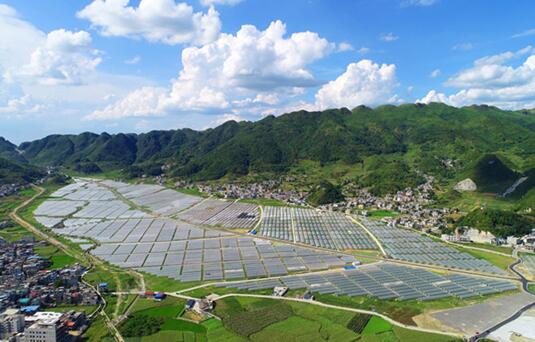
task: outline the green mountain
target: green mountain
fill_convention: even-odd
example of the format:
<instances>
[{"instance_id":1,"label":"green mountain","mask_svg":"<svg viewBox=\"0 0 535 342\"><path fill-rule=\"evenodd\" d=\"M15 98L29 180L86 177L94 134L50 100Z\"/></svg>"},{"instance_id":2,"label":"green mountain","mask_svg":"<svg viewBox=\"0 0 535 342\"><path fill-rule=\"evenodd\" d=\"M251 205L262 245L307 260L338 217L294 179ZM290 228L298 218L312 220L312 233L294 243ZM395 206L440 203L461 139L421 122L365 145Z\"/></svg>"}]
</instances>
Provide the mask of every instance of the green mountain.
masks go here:
<instances>
[{"instance_id":1,"label":"green mountain","mask_svg":"<svg viewBox=\"0 0 535 342\"><path fill-rule=\"evenodd\" d=\"M58 165L73 169L83 169L86 164L93 170L125 169L135 175L140 171L157 170L163 164L170 165L169 174L200 180L216 179L254 174L287 172L307 161L318 166L303 172L312 173L320 169L340 168L352 171L339 174L337 178L356 176L364 184L381 184L375 191L380 193L420 182L415 170L435 175L441 181L447 183L460 180L468 173L482 181L483 189L493 190L493 177L504 186L520 174L535 167L535 116L529 112L507 111L488 106L474 106L458 108L436 103L427 105L415 104L381 106L374 109L362 106L349 110L344 108L315 112L299 111L275 117L269 116L257 122L228 122L216 128L200 131L185 129L151 132L144 134L106 134L54 135L38 140L21 144L19 148L27 160L38 165ZM479 164L473 164L486 155L500 156L493 159L485 159Z\"/></svg>"},{"instance_id":2,"label":"green mountain","mask_svg":"<svg viewBox=\"0 0 535 342\"><path fill-rule=\"evenodd\" d=\"M4 158L0 158L0 185L18 183L16 184L32 182L45 176L45 172L39 168L31 165L15 162Z\"/></svg>"},{"instance_id":3,"label":"green mountain","mask_svg":"<svg viewBox=\"0 0 535 342\"><path fill-rule=\"evenodd\" d=\"M308 202L315 206L344 201L345 197L343 195L339 186L336 186L331 183L327 181L322 181L319 185L315 187L310 194L307 199Z\"/></svg>"},{"instance_id":4,"label":"green mountain","mask_svg":"<svg viewBox=\"0 0 535 342\"><path fill-rule=\"evenodd\" d=\"M504 238L511 235L517 236L519 237L530 233L533 228L535 228L535 221L526 217L510 211L486 208L484 209L476 209L465 216L457 222L457 226L468 226L476 228L480 230L491 232L495 236Z\"/></svg>"},{"instance_id":5,"label":"green mountain","mask_svg":"<svg viewBox=\"0 0 535 342\"><path fill-rule=\"evenodd\" d=\"M474 166L470 170L472 180L477 184L478 188L481 192L502 193L520 177L520 173L514 171L505 164L497 155L489 154L476 161Z\"/></svg>"},{"instance_id":6,"label":"green mountain","mask_svg":"<svg viewBox=\"0 0 535 342\"><path fill-rule=\"evenodd\" d=\"M27 162L25 158L17 151L17 146L8 141L2 137L0 137L0 158L2 158L23 163Z\"/></svg>"}]
</instances>

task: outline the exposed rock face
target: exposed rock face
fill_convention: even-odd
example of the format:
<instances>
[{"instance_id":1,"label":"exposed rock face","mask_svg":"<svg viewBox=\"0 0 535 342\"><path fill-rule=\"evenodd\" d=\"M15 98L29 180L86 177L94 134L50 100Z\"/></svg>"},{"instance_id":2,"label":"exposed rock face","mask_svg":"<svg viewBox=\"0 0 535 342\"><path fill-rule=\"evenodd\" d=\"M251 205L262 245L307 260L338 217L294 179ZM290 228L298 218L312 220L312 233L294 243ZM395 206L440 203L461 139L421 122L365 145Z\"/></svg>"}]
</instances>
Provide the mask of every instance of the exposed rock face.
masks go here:
<instances>
[{"instance_id":1,"label":"exposed rock face","mask_svg":"<svg viewBox=\"0 0 535 342\"><path fill-rule=\"evenodd\" d=\"M459 182L454 186L454 190L459 191L475 191L477 190L477 186L473 180L469 178L468 178Z\"/></svg>"}]
</instances>

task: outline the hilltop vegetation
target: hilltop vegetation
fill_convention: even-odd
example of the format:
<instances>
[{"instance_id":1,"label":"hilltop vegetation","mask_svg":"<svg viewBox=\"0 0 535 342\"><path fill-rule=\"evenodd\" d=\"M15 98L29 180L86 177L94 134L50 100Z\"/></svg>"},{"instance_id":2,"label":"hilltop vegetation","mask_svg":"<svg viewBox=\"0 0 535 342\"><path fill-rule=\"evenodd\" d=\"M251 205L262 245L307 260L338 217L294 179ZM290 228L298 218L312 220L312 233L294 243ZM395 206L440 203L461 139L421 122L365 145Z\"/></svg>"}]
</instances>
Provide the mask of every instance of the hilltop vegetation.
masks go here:
<instances>
[{"instance_id":1,"label":"hilltop vegetation","mask_svg":"<svg viewBox=\"0 0 535 342\"><path fill-rule=\"evenodd\" d=\"M0 185L4 184L21 183L28 183L36 180L43 177L45 174L40 168L33 166L12 161L0 157Z\"/></svg>"},{"instance_id":2,"label":"hilltop vegetation","mask_svg":"<svg viewBox=\"0 0 535 342\"><path fill-rule=\"evenodd\" d=\"M469 169L470 177L477 185L479 190L482 192L502 193L519 178L520 174L510 169L497 155L489 154L476 161L473 168Z\"/></svg>"},{"instance_id":3,"label":"hilltop vegetation","mask_svg":"<svg viewBox=\"0 0 535 342\"><path fill-rule=\"evenodd\" d=\"M315 112L300 111L275 117L269 116L257 122L228 122L218 127L200 132L188 129L154 131L144 134L106 134L52 135L42 139L21 144L18 148L27 161L40 165L55 165L87 173L122 169L126 175L135 176L160 172L162 164L170 166L167 174L198 180L208 180L239 177L250 174L277 174L286 172L307 161L321 169L337 168L347 170L336 175L337 179L352 177L378 195L420 183L416 170L435 175L443 184L450 184L468 175L478 179L483 191L501 191L518 176L535 168L535 116L528 112L506 111L487 106L473 106L460 108L434 103L429 105L415 104L381 106L374 109L362 106L349 110L344 108ZM534 183L527 182L523 193L528 192ZM305 169L305 174L315 173L316 169ZM473 164L483 157L481 163Z\"/></svg>"},{"instance_id":4,"label":"hilltop vegetation","mask_svg":"<svg viewBox=\"0 0 535 342\"><path fill-rule=\"evenodd\" d=\"M340 202L345 199L341 191L340 186L336 186L331 183L327 181L323 181L316 187L315 187L307 199L308 202L316 206L326 204Z\"/></svg>"},{"instance_id":5,"label":"hilltop vegetation","mask_svg":"<svg viewBox=\"0 0 535 342\"><path fill-rule=\"evenodd\" d=\"M486 208L484 209L475 209L459 220L456 224L458 226L469 226L483 231L487 231L498 237L502 237L504 238L511 235L519 237L529 233L535 226L535 221L529 218L510 211Z\"/></svg>"},{"instance_id":6,"label":"hilltop vegetation","mask_svg":"<svg viewBox=\"0 0 535 342\"><path fill-rule=\"evenodd\" d=\"M4 137L0 137L0 158L6 159L11 161L15 161L21 163L25 163L27 162L25 158L17 151L17 146L3 138Z\"/></svg>"}]
</instances>

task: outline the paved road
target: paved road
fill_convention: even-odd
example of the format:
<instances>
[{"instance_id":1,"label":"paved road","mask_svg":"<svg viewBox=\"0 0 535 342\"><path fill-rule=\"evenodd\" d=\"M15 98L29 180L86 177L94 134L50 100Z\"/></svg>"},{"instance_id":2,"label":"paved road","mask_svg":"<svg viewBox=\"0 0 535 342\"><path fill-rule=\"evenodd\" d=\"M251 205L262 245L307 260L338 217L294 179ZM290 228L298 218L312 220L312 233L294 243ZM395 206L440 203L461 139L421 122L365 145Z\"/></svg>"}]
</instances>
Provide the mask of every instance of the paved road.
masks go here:
<instances>
[{"instance_id":1,"label":"paved road","mask_svg":"<svg viewBox=\"0 0 535 342\"><path fill-rule=\"evenodd\" d=\"M523 313L532 308L535 307L535 295L531 294L528 289L529 283L525 277L519 272L514 268L523 261L519 259L509 266L509 269L514 273L518 275L521 279L523 292L531 297L531 301L528 301L526 305L523 306L507 319L500 322L480 333L472 337L469 341L476 341L487 337L493 332L497 330L503 326L515 320L520 317Z\"/></svg>"}]
</instances>

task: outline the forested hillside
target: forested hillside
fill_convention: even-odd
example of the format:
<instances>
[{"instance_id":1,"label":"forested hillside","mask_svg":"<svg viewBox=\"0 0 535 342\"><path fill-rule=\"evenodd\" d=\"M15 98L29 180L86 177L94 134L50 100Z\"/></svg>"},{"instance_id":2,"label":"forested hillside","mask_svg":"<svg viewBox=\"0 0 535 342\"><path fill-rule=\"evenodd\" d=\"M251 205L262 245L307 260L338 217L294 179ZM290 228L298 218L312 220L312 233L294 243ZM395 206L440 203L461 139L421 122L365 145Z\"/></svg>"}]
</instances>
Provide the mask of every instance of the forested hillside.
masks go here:
<instances>
[{"instance_id":1,"label":"forested hillside","mask_svg":"<svg viewBox=\"0 0 535 342\"><path fill-rule=\"evenodd\" d=\"M228 122L216 128L199 132L188 129L154 131L144 134L101 134L85 133L77 135L53 135L36 141L23 143L19 147L25 159L38 165L58 165L77 170L104 170L116 169L153 170L164 164L170 165L170 174L199 180L216 179L226 176L241 176L250 173L283 172L304 161L315 161L320 168L335 165L354 165L363 170L362 184L379 184L383 181L403 183L417 182L417 170L448 180L456 180L467 175L483 179L488 190L500 190L514 178L535 167L535 116L529 112L505 111L490 106L473 106L460 108L434 103L429 105L415 104L381 106L374 109L362 106L349 110L344 108L317 112L300 111L275 117L270 116L256 122ZM495 158L506 165L509 172L502 168L495 171L503 177L503 184L496 189L477 171L490 160L477 164L483 158ZM401 166L404 172L398 172Z\"/></svg>"},{"instance_id":2,"label":"forested hillside","mask_svg":"<svg viewBox=\"0 0 535 342\"><path fill-rule=\"evenodd\" d=\"M0 185L7 184L20 184L32 182L41 178L45 176L45 172L39 168L31 165L16 162L0 157Z\"/></svg>"}]
</instances>

